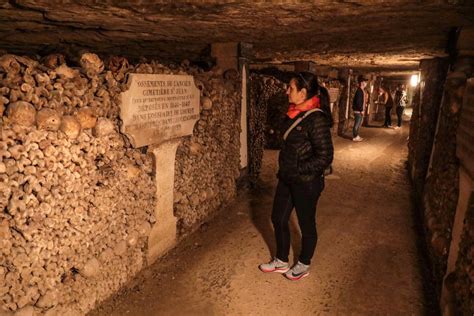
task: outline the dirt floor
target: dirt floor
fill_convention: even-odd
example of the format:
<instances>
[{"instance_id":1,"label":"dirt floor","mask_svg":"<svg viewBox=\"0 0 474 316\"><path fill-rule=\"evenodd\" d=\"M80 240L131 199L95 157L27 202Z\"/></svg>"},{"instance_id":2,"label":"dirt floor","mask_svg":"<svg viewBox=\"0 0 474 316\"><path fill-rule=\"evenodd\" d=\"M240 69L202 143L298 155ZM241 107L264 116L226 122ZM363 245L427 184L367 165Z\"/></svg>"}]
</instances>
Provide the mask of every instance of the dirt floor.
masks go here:
<instances>
[{"instance_id":1,"label":"dirt floor","mask_svg":"<svg viewBox=\"0 0 474 316\"><path fill-rule=\"evenodd\" d=\"M431 299L429 286L424 281L423 259L417 246L419 244L410 196L410 187L404 166L406 161L408 128L399 129L361 128L361 135L365 140L359 144L342 137L335 137L334 174L326 179L326 188L318 204L317 217L319 240L309 277L299 281L289 281L279 274L263 274L256 266L270 259L274 243L270 217L275 186L277 151L266 151L260 188L240 193L237 201L224 209L213 219L202 225L196 233L186 239L173 251L137 276L121 293L105 302L89 315L336 315L420 315L436 313L435 302ZM298 252L299 233L293 213L293 252Z\"/></svg>"}]
</instances>

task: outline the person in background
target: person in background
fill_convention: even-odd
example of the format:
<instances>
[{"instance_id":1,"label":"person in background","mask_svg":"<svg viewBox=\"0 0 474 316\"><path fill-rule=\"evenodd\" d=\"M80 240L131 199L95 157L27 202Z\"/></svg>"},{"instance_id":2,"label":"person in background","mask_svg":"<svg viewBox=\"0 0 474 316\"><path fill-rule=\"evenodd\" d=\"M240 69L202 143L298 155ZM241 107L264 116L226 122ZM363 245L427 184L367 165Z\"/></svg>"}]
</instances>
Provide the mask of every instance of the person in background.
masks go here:
<instances>
[{"instance_id":1,"label":"person in background","mask_svg":"<svg viewBox=\"0 0 474 316\"><path fill-rule=\"evenodd\" d=\"M316 215L316 206L320 195L324 188L324 171L332 162L334 153L330 128L332 124L332 119L329 106L329 95L326 89L318 85L316 75L306 72L301 72L291 79L287 92L290 106L283 124L284 133L282 146L279 155L278 183L274 199L271 219L273 224L276 242L276 256L269 262L258 265L261 271L267 273L273 272L282 273L290 280L299 280L309 275L310 264L317 244ZM295 208L301 233L301 250L297 263L290 268L289 262L290 240L289 219L294 207Z\"/></svg>"},{"instance_id":2,"label":"person in background","mask_svg":"<svg viewBox=\"0 0 474 316\"><path fill-rule=\"evenodd\" d=\"M353 103L352 107L355 119L353 129L353 141L359 142L363 140L359 135L359 130L362 123L365 104L366 104L366 94L364 90L367 85L368 79L361 75L358 78L358 88L354 96Z\"/></svg>"},{"instance_id":3,"label":"person in background","mask_svg":"<svg viewBox=\"0 0 474 316\"><path fill-rule=\"evenodd\" d=\"M381 102L385 107L385 119L383 127L389 128L393 127L391 125L391 113L394 103L393 99L391 95L390 90L388 87L383 87L382 85L379 89L379 94L381 97Z\"/></svg>"},{"instance_id":4,"label":"person in background","mask_svg":"<svg viewBox=\"0 0 474 316\"><path fill-rule=\"evenodd\" d=\"M395 100L397 119L397 126L394 128L396 129L400 128L402 124L402 118L403 114L407 101L407 94L404 85L400 84L397 88L397 90L395 94Z\"/></svg>"}]
</instances>

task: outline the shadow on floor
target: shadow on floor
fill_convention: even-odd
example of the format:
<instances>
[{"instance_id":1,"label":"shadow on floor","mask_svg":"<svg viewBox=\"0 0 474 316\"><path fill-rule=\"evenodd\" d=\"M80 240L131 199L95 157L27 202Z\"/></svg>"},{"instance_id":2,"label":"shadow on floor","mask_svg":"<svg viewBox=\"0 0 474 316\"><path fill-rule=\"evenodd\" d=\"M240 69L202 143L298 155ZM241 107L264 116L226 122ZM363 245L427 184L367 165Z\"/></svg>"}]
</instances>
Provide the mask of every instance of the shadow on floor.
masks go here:
<instances>
[{"instance_id":1,"label":"shadow on floor","mask_svg":"<svg viewBox=\"0 0 474 316\"><path fill-rule=\"evenodd\" d=\"M351 140L351 142L353 138L351 134L339 134L338 137L345 139Z\"/></svg>"},{"instance_id":2,"label":"shadow on floor","mask_svg":"<svg viewBox=\"0 0 474 316\"><path fill-rule=\"evenodd\" d=\"M366 124L368 125L364 125L363 127L368 128L386 128L386 127L382 125L384 124L379 124L381 125L377 124L378 125L371 124Z\"/></svg>"},{"instance_id":3,"label":"shadow on floor","mask_svg":"<svg viewBox=\"0 0 474 316\"><path fill-rule=\"evenodd\" d=\"M276 244L273 227L271 220L271 215L273 204L274 189L272 186L259 181L256 186L250 194L250 217L254 225L264 240L269 252L271 258L275 257L276 253ZM291 241L291 245L293 252L293 261L296 263L298 259L298 255L301 249L300 240L301 242L301 235L295 214L293 210L289 223L290 227Z\"/></svg>"}]
</instances>

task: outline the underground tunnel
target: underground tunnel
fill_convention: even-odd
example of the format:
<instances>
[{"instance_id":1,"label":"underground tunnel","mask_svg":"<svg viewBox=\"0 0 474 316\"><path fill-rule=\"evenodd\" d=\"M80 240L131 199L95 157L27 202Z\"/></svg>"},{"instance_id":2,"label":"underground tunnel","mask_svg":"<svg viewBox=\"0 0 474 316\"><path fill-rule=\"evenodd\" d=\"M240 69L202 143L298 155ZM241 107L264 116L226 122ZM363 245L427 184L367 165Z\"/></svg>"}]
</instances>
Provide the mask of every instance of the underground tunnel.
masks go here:
<instances>
[{"instance_id":1,"label":"underground tunnel","mask_svg":"<svg viewBox=\"0 0 474 316\"><path fill-rule=\"evenodd\" d=\"M0 3L0 273L0 315L266 315L270 314L319 315L349 314L472 315L474 311L474 131L474 5L469 1L234 1L125 1L117 2L9 0ZM331 167L315 175L324 182L316 213L318 241L308 277L294 283L275 273L262 273L257 267L277 255L271 217L279 170L278 156L285 148L292 85L309 74L317 81L319 102L327 95L325 113L330 119L330 139L334 149ZM297 263L302 235L295 211L290 218L291 242L289 262ZM300 124L290 133L301 132Z\"/></svg>"}]
</instances>

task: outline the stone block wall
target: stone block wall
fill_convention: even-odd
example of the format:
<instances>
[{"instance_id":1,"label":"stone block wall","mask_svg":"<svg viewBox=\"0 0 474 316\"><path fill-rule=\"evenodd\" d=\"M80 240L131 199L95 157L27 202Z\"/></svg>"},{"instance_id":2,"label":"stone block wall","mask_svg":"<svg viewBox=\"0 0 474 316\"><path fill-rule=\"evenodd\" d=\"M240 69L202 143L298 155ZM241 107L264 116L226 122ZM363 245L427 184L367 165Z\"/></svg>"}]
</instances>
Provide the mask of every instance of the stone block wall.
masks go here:
<instances>
[{"instance_id":1,"label":"stone block wall","mask_svg":"<svg viewBox=\"0 0 474 316\"><path fill-rule=\"evenodd\" d=\"M238 80L225 80L220 71L204 72L185 61L180 65L164 66L156 61L144 62L134 65L120 57L110 57L105 63L93 54L83 54L77 67L68 67L62 55L49 55L40 61L8 54L0 57L0 210L0 314L43 315L67 315L84 314L121 287L146 265L147 238L151 228L160 219L154 217L156 187L154 182L153 157L146 147L138 149L132 148L127 138L119 132L120 93L127 89L126 81L127 73L192 74L201 92L201 117L195 127L193 136L184 139L177 152L175 186L175 210L181 235L188 233L202 220L235 196L235 182L239 166L240 92Z\"/></svg>"}]
</instances>

